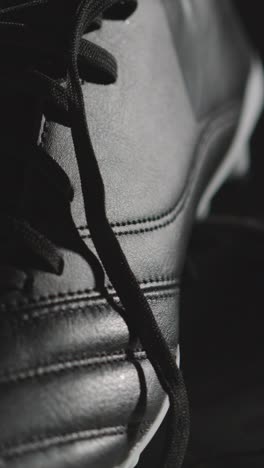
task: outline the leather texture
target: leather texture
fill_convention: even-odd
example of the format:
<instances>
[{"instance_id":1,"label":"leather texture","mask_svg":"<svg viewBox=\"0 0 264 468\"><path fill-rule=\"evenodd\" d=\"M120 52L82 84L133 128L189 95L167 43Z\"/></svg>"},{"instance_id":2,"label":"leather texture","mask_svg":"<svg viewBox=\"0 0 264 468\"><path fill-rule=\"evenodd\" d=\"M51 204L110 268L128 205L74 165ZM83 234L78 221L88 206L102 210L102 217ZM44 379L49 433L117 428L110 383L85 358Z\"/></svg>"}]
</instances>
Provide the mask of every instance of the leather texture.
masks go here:
<instances>
[{"instance_id":1,"label":"leather texture","mask_svg":"<svg viewBox=\"0 0 264 468\"><path fill-rule=\"evenodd\" d=\"M141 0L135 13L126 21L104 21L101 29L89 34L89 40L96 42L114 54L119 66L118 82L109 86L84 83L83 87L89 128L105 184L107 213L116 234L134 272L171 347L175 351L179 341L179 282L189 234L199 199L231 142L237 125L251 58L251 52L226 1L201 0L197 1ZM0 466L8 468L114 468L121 466L155 420L166 397L138 339L133 340L123 317L96 289L96 280L93 268L76 251L71 237L72 223L69 213L62 207L51 184L33 171L28 174L28 192L23 195L25 216L39 229L54 239L64 255L65 265L63 275L57 276L33 265L27 267L27 273L33 280L30 290L12 297L8 294L0 306ZM96 254L86 224L79 177L69 129L52 122L43 121L39 142L69 176L73 186L72 219L90 249ZM115 292L108 281L108 294L118 302Z\"/></svg>"}]
</instances>

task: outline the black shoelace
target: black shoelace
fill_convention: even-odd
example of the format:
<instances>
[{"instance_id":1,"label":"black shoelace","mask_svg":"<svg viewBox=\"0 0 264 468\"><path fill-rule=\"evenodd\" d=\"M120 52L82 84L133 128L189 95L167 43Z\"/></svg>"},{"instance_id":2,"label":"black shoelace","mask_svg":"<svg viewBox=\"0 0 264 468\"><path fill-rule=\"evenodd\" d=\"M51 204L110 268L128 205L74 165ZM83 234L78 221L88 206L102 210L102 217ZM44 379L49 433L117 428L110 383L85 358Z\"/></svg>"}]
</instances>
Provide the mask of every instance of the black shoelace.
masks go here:
<instances>
[{"instance_id":1,"label":"black shoelace","mask_svg":"<svg viewBox=\"0 0 264 468\"><path fill-rule=\"evenodd\" d=\"M99 23L104 14L129 14L135 6L136 0L119 1L115 0L74 0L67 2L60 0L33 0L0 9L0 43L5 43L6 47L18 48L21 52L27 51L27 63L19 80L16 72L14 78L10 73L6 81L6 88L20 90L42 99L43 111L46 117L70 127L79 169L87 223L100 260L126 312L126 319L130 328L136 332L156 372L162 387L169 396L170 404L169 426L164 464L165 468L176 468L182 465L189 433L189 422L188 403L182 376L176 364L175 359L165 340L147 301L135 278L107 219L105 208L105 197L104 186L88 130L81 81L96 81L100 83L110 83L115 81L117 76L117 66L114 57L105 50L83 38L84 33L93 26ZM29 245L35 253L44 258L54 273L60 274L64 263L53 244L32 228L26 221L8 218L9 228L17 236ZM34 28L32 18L46 14L44 9L57 9L61 17L65 16L64 8L72 8L71 20L60 26L65 32L66 40L61 40L55 28L45 35L42 28ZM52 66L57 60L64 66L66 79L63 83L55 77ZM38 50L44 51L46 56L52 58L36 65L36 60L32 61Z\"/></svg>"}]
</instances>

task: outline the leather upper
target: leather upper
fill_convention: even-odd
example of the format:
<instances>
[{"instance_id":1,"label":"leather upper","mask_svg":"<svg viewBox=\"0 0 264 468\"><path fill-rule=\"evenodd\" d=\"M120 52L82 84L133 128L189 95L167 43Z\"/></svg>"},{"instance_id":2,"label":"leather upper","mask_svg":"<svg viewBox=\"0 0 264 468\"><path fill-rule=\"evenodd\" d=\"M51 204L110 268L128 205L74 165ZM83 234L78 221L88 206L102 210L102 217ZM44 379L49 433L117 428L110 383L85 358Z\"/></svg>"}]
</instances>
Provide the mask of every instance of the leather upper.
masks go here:
<instances>
[{"instance_id":1,"label":"leather upper","mask_svg":"<svg viewBox=\"0 0 264 468\"><path fill-rule=\"evenodd\" d=\"M208 0L195 1L141 0L135 13L126 21L104 21L100 30L89 33L89 39L106 48L116 57L119 70L117 83L107 86L84 83L83 88L89 129L105 185L107 214L120 243L171 348L175 351L179 340L179 282L190 228L199 198L234 136L250 66L251 52L226 1ZM63 169L72 183L74 196L71 206L72 218L47 180L34 171L27 174L27 193L23 194L25 216L36 228L54 238L64 257L65 267L62 276L56 276L32 264L25 267L27 275L34 278L29 291L8 297L0 304L0 454L3 466L10 468L83 467L110 468L120 466L149 429L161 408L165 397L153 369L137 339L132 339L123 317L96 289L96 280L92 263L88 264L76 251L72 234L75 225L91 250L96 255L86 223L79 176L69 129L56 123L43 120L38 142ZM110 297L119 302L108 280L107 286Z\"/></svg>"}]
</instances>

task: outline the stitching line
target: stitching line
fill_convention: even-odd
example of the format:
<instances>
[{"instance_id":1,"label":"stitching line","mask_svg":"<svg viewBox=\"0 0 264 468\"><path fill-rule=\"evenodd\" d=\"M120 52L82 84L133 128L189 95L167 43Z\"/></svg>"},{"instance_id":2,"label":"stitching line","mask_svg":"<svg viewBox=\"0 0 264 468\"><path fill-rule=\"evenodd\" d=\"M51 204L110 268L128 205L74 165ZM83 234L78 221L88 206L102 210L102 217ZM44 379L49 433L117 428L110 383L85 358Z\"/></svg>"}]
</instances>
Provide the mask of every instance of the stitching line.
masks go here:
<instances>
[{"instance_id":1,"label":"stitching line","mask_svg":"<svg viewBox=\"0 0 264 468\"><path fill-rule=\"evenodd\" d=\"M98 302L92 301L94 302L86 303L83 307L78 304L72 305L71 306L63 305L57 308L52 309L48 308L38 310L31 313L24 313L19 319L25 322L28 322L45 319L51 320L56 319L58 315L65 317L74 314L80 313L82 314L94 312L94 313L99 312L108 311L110 307L106 300L102 298L98 298ZM149 297L150 302L156 301L160 299L167 299L171 297L175 297L175 290L171 291L168 291L161 294L154 293L153 297ZM89 311L86 309L89 308Z\"/></svg>"},{"instance_id":2,"label":"stitching line","mask_svg":"<svg viewBox=\"0 0 264 468\"><path fill-rule=\"evenodd\" d=\"M181 211L188 193L188 190L184 190L184 193L182 194L177 202L177 204L166 213L157 217L157 219L143 219L139 221L129 221L122 223L118 224L110 223L115 232L116 236L129 235L133 234L137 234L149 232L161 229L166 227L173 223ZM92 238L89 232L86 233L81 235L82 239L88 238ZM148 223L152 223L152 226L136 227L138 225L143 225ZM88 227L81 227L83 228L78 228L78 230L88 230ZM126 229L130 226L134 226L134 229ZM127 228L123 230L120 229Z\"/></svg>"},{"instance_id":3,"label":"stitching line","mask_svg":"<svg viewBox=\"0 0 264 468\"><path fill-rule=\"evenodd\" d=\"M1 385L20 382L37 379L47 375L56 375L76 369L91 368L96 369L102 366L117 364L123 362L133 362L133 358L139 361L147 359L146 352L139 348L133 351L133 356L130 358L124 350L110 354L104 353L91 357L82 353L79 357L72 355L68 355L68 359L65 358L60 360L58 358L55 362L50 361L42 362L38 367L26 369L18 371L14 370L4 372L0 374L0 383Z\"/></svg>"},{"instance_id":4,"label":"stitching line","mask_svg":"<svg viewBox=\"0 0 264 468\"><path fill-rule=\"evenodd\" d=\"M59 446L74 442L91 440L100 437L108 437L125 434L127 431L127 426L123 425L112 427L107 427L99 429L82 430L69 433L60 434L52 436L39 435L26 442L20 443L16 445L7 444L0 447L1 456L5 458L5 459L17 457L28 453Z\"/></svg>"},{"instance_id":5,"label":"stitching line","mask_svg":"<svg viewBox=\"0 0 264 468\"><path fill-rule=\"evenodd\" d=\"M69 291L64 293L60 292L56 294L52 294L45 296L41 296L37 298L31 298L27 300L17 302L10 304L0 304L0 312L6 312L24 309L30 310L32 308L41 308L48 305L54 305L54 306L67 303L71 301L80 301L84 300L90 303L97 303L101 301L106 302L99 292L93 289L83 289L85 290ZM154 279L144 280L139 283L146 295L152 294L151 288L155 287L160 288L179 287L179 281L176 276L166 277L168 278L163 277ZM111 286L107 288L110 295L114 296L114 290Z\"/></svg>"},{"instance_id":6,"label":"stitching line","mask_svg":"<svg viewBox=\"0 0 264 468\"><path fill-rule=\"evenodd\" d=\"M110 223L117 236L136 234L155 231L166 227L173 223L183 208L190 191L191 184L196 172L197 166L199 166L199 158L197 158L197 162L187 177L185 186L177 201L174 206L161 214L134 220L129 220L122 222L116 222ZM235 123L236 115L239 109L239 102L234 102L233 104L228 106L228 113L226 109L219 114L214 121L210 119L201 137L195 152L195 154L206 152L217 134L230 126ZM89 231L87 225L77 227L79 231L88 231L87 233L82 234L82 238L91 238ZM141 227L146 224L151 224L153 225ZM134 226L133 230L128 228Z\"/></svg>"}]
</instances>

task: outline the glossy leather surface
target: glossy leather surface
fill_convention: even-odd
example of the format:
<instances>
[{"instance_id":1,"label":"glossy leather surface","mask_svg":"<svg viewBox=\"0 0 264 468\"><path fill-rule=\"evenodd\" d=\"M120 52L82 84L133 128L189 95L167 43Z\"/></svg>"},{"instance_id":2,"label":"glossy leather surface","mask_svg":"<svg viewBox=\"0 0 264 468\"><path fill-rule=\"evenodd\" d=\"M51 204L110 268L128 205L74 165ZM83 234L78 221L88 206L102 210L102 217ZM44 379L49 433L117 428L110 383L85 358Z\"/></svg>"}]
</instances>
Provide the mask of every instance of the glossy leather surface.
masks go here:
<instances>
[{"instance_id":1,"label":"glossy leather surface","mask_svg":"<svg viewBox=\"0 0 264 468\"><path fill-rule=\"evenodd\" d=\"M223 2L205 0L182 2L154 0L141 0L135 14L127 21L105 21L101 29L89 34L89 38L111 51L118 60L119 76L116 85L104 86L87 83L83 85L89 127L105 184L107 212L122 247L136 276L149 300L155 315L172 349L176 349L179 339L179 283L188 235L199 198L231 141L236 127L249 67L249 51L236 29L236 22ZM25 215L42 231L52 233L64 255L65 267L63 275L57 276L36 268L27 269L34 278L31 290L5 299L0 306L0 454L3 466L10 468L111 468L121 466L131 450L147 431L160 410L165 396L139 342L132 342L133 353L129 352L131 337L124 319L95 289L96 280L93 269L75 250L70 233L72 228L69 215L61 208L55 191L34 172L28 175L28 192L25 196ZM40 137L42 147L59 163L71 180L74 190L74 199L71 206L74 223L92 251L94 250L85 221L80 183L69 130L52 122L45 122ZM201 95L200 83L209 84ZM183 6L188 4L192 10L192 17ZM109 283L108 292L118 301Z\"/></svg>"}]
</instances>

